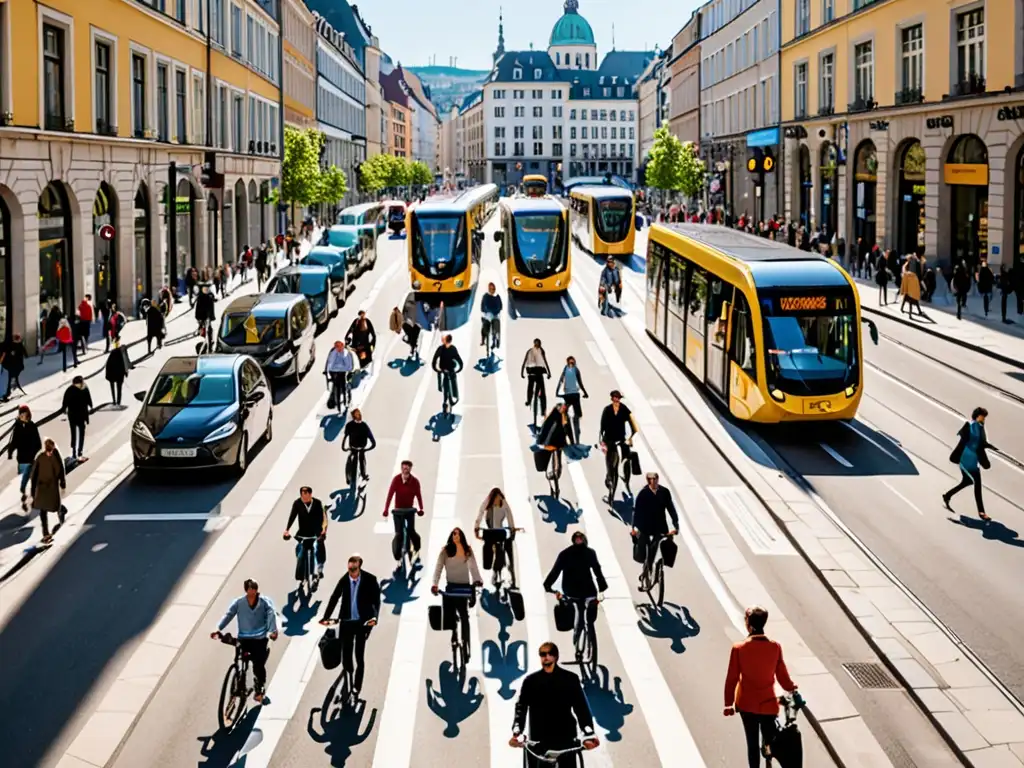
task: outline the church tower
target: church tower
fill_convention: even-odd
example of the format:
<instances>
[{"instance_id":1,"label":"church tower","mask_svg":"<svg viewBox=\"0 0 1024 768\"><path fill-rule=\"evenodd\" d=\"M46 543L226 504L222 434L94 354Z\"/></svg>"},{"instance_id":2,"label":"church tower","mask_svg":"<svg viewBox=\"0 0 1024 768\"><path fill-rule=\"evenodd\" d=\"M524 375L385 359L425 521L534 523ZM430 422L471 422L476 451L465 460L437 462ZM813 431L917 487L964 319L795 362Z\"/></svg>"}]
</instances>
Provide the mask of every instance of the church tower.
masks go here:
<instances>
[{"instance_id":1,"label":"church tower","mask_svg":"<svg viewBox=\"0 0 1024 768\"><path fill-rule=\"evenodd\" d=\"M496 50L493 55L493 59L494 65L505 54L503 27L503 15L501 7L499 9L499 19L498 42Z\"/></svg>"}]
</instances>

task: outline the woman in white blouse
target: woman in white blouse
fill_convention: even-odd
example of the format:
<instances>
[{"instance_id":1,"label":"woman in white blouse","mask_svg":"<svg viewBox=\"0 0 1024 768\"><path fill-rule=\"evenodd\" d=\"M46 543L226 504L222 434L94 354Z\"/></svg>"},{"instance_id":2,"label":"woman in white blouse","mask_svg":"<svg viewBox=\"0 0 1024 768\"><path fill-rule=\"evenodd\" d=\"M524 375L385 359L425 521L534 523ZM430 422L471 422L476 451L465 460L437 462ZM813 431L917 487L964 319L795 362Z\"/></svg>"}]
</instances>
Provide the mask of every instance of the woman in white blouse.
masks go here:
<instances>
[{"instance_id":1,"label":"woman in white blouse","mask_svg":"<svg viewBox=\"0 0 1024 768\"><path fill-rule=\"evenodd\" d=\"M446 590L459 589L466 589L471 586L482 586L482 580L475 556L461 528L455 527L450 534L446 544L440 551L433 576L431 592L436 595L439 591L438 585L443 570L446 576ZM468 638L470 630L468 610L470 598L455 597L447 596L444 602L456 610L462 623L462 637Z\"/></svg>"},{"instance_id":2,"label":"woman in white blouse","mask_svg":"<svg viewBox=\"0 0 1024 768\"><path fill-rule=\"evenodd\" d=\"M502 567L507 567L512 581L512 589L516 589L516 579L513 558L513 551L512 540L517 529L509 506L503 492L500 488L495 487L490 492L481 506L474 525L475 534L477 539L487 541L485 548L495 547L495 555L502 549L504 553L504 563ZM485 539L481 529L507 529L507 533L500 543L493 539ZM486 549L484 555L484 567L487 568L489 559Z\"/></svg>"}]
</instances>

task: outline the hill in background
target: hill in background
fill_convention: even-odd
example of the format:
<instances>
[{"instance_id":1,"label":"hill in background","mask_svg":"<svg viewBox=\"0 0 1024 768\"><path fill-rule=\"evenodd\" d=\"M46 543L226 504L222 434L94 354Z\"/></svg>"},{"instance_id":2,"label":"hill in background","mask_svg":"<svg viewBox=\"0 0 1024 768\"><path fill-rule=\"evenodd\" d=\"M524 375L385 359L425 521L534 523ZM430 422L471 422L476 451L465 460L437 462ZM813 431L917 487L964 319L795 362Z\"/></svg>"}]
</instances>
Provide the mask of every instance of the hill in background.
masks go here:
<instances>
[{"instance_id":1,"label":"hill in background","mask_svg":"<svg viewBox=\"0 0 1024 768\"><path fill-rule=\"evenodd\" d=\"M446 66L423 66L421 67L405 67L418 76L423 83L429 87L432 101L438 111L439 116L448 113L453 105L459 105L467 95L479 89L490 72L485 70L470 70Z\"/></svg>"}]
</instances>

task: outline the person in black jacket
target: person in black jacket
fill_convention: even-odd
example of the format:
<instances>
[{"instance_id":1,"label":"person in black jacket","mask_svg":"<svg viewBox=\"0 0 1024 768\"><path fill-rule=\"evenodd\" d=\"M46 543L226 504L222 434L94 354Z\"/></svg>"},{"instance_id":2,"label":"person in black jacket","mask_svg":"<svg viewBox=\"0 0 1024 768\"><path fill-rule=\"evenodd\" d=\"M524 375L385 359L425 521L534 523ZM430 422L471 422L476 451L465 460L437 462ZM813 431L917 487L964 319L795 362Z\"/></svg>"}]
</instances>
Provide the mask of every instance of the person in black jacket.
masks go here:
<instances>
[{"instance_id":1,"label":"person in black jacket","mask_svg":"<svg viewBox=\"0 0 1024 768\"><path fill-rule=\"evenodd\" d=\"M21 405L18 410L18 416L13 425L10 440L7 449L9 459L16 457L20 478L21 503L23 511L28 511L26 490L27 491L30 474L35 458L42 449L42 442L37 426L32 420L32 414L30 408L26 405Z\"/></svg>"},{"instance_id":2,"label":"person in black jacket","mask_svg":"<svg viewBox=\"0 0 1024 768\"><path fill-rule=\"evenodd\" d=\"M304 554L306 547L313 543L308 539L316 539L317 580L322 579L327 556L325 542L328 523L327 513L321 501L313 496L311 486L300 487L300 497L293 502L286 528L282 537L287 541L291 536L290 528L298 520L298 528L296 535L308 540L301 542L300 555ZM296 566L296 579L301 579L303 574L303 559L299 557Z\"/></svg>"},{"instance_id":3,"label":"person in black jacket","mask_svg":"<svg viewBox=\"0 0 1024 768\"><path fill-rule=\"evenodd\" d=\"M209 326L207 341L212 349L213 339L214 333L213 326L216 320L215 300L216 300L209 283L202 283L200 291L195 301L195 317L198 325L201 326L208 322Z\"/></svg>"},{"instance_id":4,"label":"person in black jacket","mask_svg":"<svg viewBox=\"0 0 1024 768\"><path fill-rule=\"evenodd\" d=\"M373 574L362 570L363 558L358 554L352 554L348 561L347 573L339 580L328 602L321 624L326 625L331 623L330 617L340 600L339 635L342 645L342 657L343 669L353 676L352 681L353 693L358 694L362 687L364 672L364 655L366 642L378 618L381 600L379 581ZM356 661L353 666L353 650Z\"/></svg>"},{"instance_id":5,"label":"person in black jacket","mask_svg":"<svg viewBox=\"0 0 1024 768\"><path fill-rule=\"evenodd\" d=\"M2 400L8 400L15 385L24 394L26 394L18 379L24 370L28 353L20 334L15 332L9 341L5 342L0 353L0 364L8 374L7 388Z\"/></svg>"},{"instance_id":6,"label":"person in black jacket","mask_svg":"<svg viewBox=\"0 0 1024 768\"><path fill-rule=\"evenodd\" d=\"M998 278L998 286L1000 291L1001 305L1001 319L1004 324L1013 324L1013 321L1007 318L1008 297L1013 293L1012 273L1005 264L1000 266Z\"/></svg>"},{"instance_id":7,"label":"person in black jacket","mask_svg":"<svg viewBox=\"0 0 1024 768\"><path fill-rule=\"evenodd\" d=\"M83 456L85 432L93 406L91 394L82 376L75 376L70 387L66 390L63 398L62 409L67 418L70 428L71 450L71 458L83 461L88 460Z\"/></svg>"},{"instance_id":8,"label":"person in black jacket","mask_svg":"<svg viewBox=\"0 0 1024 768\"><path fill-rule=\"evenodd\" d=\"M457 375L465 367L460 355L453 343L453 337L449 334L443 337L442 345L437 348L432 360L432 369L438 374L438 390L443 392L443 376L448 373L451 377L452 401L457 402L459 398Z\"/></svg>"},{"instance_id":9,"label":"person in black jacket","mask_svg":"<svg viewBox=\"0 0 1024 768\"><path fill-rule=\"evenodd\" d=\"M655 537L676 536L679 525L678 515L669 490L659 485L659 474L651 472L646 475L647 485L637 493L634 503L631 535L636 539L643 541L647 559L645 565L648 570L652 564L658 547L652 546ZM672 526L670 530L666 520L666 512L671 519Z\"/></svg>"},{"instance_id":10,"label":"person in black jacket","mask_svg":"<svg viewBox=\"0 0 1024 768\"><path fill-rule=\"evenodd\" d=\"M159 305L149 303L145 315L147 327L147 352L152 352L152 343L155 339L158 345L158 349L162 348L165 329L165 319L164 314Z\"/></svg>"},{"instance_id":11,"label":"person in black jacket","mask_svg":"<svg viewBox=\"0 0 1024 768\"><path fill-rule=\"evenodd\" d=\"M523 681L515 708L513 732L508 744L513 747L523 747L525 737L539 743L530 751L542 755L548 750L566 749L575 746L577 741L577 726L584 736L583 746L588 750L596 748L600 742L594 734L594 721L579 677L558 665L559 651L555 643L547 642L540 645L541 669L527 676ZM555 765L561 768L572 768L577 765L576 753L560 757ZM545 764L528 754L526 764L531 768L541 768Z\"/></svg>"},{"instance_id":12,"label":"person in black jacket","mask_svg":"<svg viewBox=\"0 0 1024 768\"><path fill-rule=\"evenodd\" d=\"M596 554L588 545L587 536L581 531L575 531L572 536L572 544L559 553L553 567L544 582L545 591L553 591L558 600L562 600L563 595L579 600L595 597L601 592L607 591L608 586ZM591 603L587 616L588 624L592 625L596 619L597 609L596 603ZM553 590L553 584L561 577L560 590Z\"/></svg>"},{"instance_id":13,"label":"person in black jacket","mask_svg":"<svg viewBox=\"0 0 1024 768\"><path fill-rule=\"evenodd\" d=\"M120 407L122 403L122 389L130 367L126 350L121 347L119 342L115 342L114 348L109 354L105 366L105 378L110 383L111 399L114 405Z\"/></svg>"}]
</instances>

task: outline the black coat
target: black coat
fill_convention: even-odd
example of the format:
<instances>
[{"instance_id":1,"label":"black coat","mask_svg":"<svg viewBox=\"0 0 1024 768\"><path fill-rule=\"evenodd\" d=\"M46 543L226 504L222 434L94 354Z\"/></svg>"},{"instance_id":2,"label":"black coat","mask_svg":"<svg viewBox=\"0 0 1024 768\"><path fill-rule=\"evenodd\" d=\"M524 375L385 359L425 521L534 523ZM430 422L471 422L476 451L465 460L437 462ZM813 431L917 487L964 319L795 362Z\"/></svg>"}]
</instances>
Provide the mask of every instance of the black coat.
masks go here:
<instances>
[{"instance_id":1,"label":"black coat","mask_svg":"<svg viewBox=\"0 0 1024 768\"><path fill-rule=\"evenodd\" d=\"M555 407L546 418L541 427L538 433L537 443L541 446L548 446L557 449L563 449L567 443L566 424L563 422L568 419L568 414L561 413L559 409Z\"/></svg>"},{"instance_id":2,"label":"black coat","mask_svg":"<svg viewBox=\"0 0 1024 768\"><path fill-rule=\"evenodd\" d=\"M31 464L42 449L42 443L37 426L33 421L24 422L19 419L14 422L9 443L7 447L8 458L12 458L16 454L17 464Z\"/></svg>"},{"instance_id":3,"label":"black coat","mask_svg":"<svg viewBox=\"0 0 1024 768\"><path fill-rule=\"evenodd\" d=\"M950 462L955 464L959 464L966 446L970 438L970 430L971 422L964 423L958 433L959 442L952 452L949 458ZM986 470L992 468L988 457L987 449L995 447L987 442L987 436L984 425L980 425L981 429L980 441L977 452L979 466Z\"/></svg>"},{"instance_id":4,"label":"black coat","mask_svg":"<svg viewBox=\"0 0 1024 768\"><path fill-rule=\"evenodd\" d=\"M212 291L207 293L200 292L195 301L195 316L197 320L208 320L212 323L216 320L215 299Z\"/></svg>"},{"instance_id":5,"label":"black coat","mask_svg":"<svg viewBox=\"0 0 1024 768\"><path fill-rule=\"evenodd\" d=\"M25 365L25 360L28 354L23 342L15 342L11 339L3 346L3 360L2 364L3 368L7 370L12 377L17 377L24 371Z\"/></svg>"},{"instance_id":6,"label":"black coat","mask_svg":"<svg viewBox=\"0 0 1024 768\"><path fill-rule=\"evenodd\" d=\"M108 356L105 365L105 377L108 382L122 383L126 379L130 366L127 356L127 352L122 348L112 349Z\"/></svg>"},{"instance_id":7,"label":"black coat","mask_svg":"<svg viewBox=\"0 0 1024 768\"><path fill-rule=\"evenodd\" d=\"M659 486L656 492L651 491L650 486L646 485L635 496L632 525L643 533L664 535L668 533L666 518L666 512L671 517L673 529L678 530L679 526L678 516L669 490L663 486Z\"/></svg>"},{"instance_id":8,"label":"black coat","mask_svg":"<svg viewBox=\"0 0 1024 768\"><path fill-rule=\"evenodd\" d=\"M356 606L360 620L364 622L378 618L381 600L381 594L378 580L374 575L365 571L361 571L359 587L356 596ZM344 621L352 618L351 609L351 593L350 578L347 572L338 582L330 598L323 616L330 617L340 600L340 619Z\"/></svg>"},{"instance_id":9,"label":"black coat","mask_svg":"<svg viewBox=\"0 0 1024 768\"><path fill-rule=\"evenodd\" d=\"M65 391L62 408L71 424L88 424L93 405L90 391L87 386L80 389L73 384Z\"/></svg>"},{"instance_id":10,"label":"black coat","mask_svg":"<svg viewBox=\"0 0 1024 768\"><path fill-rule=\"evenodd\" d=\"M599 591L603 592L607 590L607 584L594 550L583 544L573 544L560 552L553 567L544 582L545 589L550 591L558 577L561 576L561 593L576 598L595 597ZM594 575L598 581L595 587Z\"/></svg>"},{"instance_id":11,"label":"black coat","mask_svg":"<svg viewBox=\"0 0 1024 768\"><path fill-rule=\"evenodd\" d=\"M527 676L523 681L515 707L514 732L525 733L531 740L540 741L544 749L560 749L572 746L577 736L577 726L587 734L593 732L593 719L579 676L557 665L550 673L539 670Z\"/></svg>"},{"instance_id":12,"label":"black coat","mask_svg":"<svg viewBox=\"0 0 1024 768\"><path fill-rule=\"evenodd\" d=\"M163 313L158 306L151 304L146 313L147 332L147 336L151 338L162 337L164 333L165 325L165 321Z\"/></svg>"}]
</instances>

